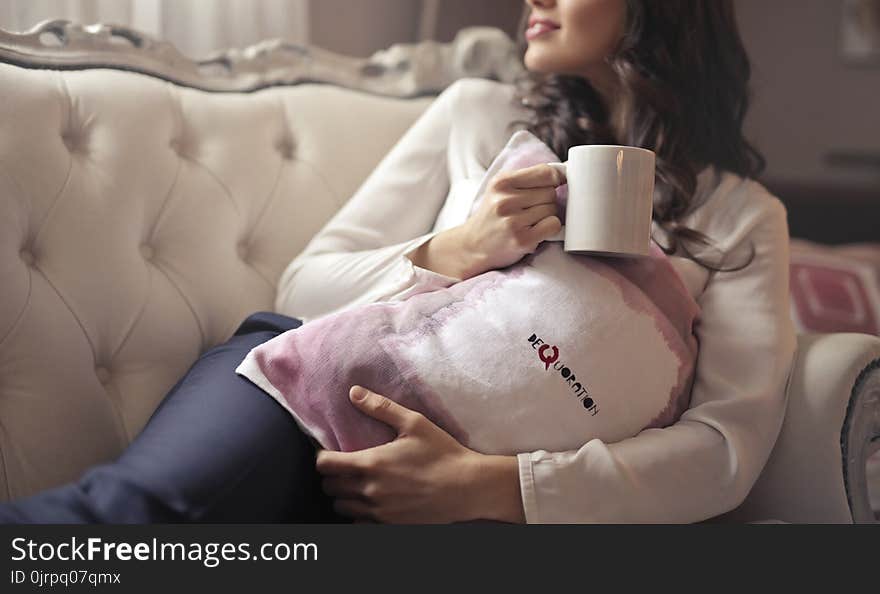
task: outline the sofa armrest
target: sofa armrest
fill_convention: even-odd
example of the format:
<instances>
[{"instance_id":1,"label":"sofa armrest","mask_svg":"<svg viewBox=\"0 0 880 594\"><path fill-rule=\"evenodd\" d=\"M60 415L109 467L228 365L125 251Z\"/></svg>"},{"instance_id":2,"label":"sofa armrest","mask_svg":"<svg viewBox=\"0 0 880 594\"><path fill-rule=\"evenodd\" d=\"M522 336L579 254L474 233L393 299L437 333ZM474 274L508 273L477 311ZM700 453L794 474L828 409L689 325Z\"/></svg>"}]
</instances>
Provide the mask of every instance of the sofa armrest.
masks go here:
<instances>
[{"instance_id":1,"label":"sofa armrest","mask_svg":"<svg viewBox=\"0 0 880 594\"><path fill-rule=\"evenodd\" d=\"M787 386L788 404L786 416L777 442L761 475L744 503L731 515L733 519L744 521L773 519L788 522L833 523L868 522L875 520L868 499L865 465L872 443L876 446L880 432L880 337L854 333L814 334L799 334L797 357Z\"/></svg>"}]
</instances>

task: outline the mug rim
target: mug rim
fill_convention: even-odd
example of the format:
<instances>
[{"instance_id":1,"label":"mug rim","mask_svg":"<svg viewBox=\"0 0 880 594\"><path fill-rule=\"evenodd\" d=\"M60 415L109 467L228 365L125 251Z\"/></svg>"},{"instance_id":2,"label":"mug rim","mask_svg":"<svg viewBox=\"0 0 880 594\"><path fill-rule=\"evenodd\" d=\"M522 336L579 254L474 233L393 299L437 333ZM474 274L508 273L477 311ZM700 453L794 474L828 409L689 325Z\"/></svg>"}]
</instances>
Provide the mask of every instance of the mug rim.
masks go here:
<instances>
[{"instance_id":1,"label":"mug rim","mask_svg":"<svg viewBox=\"0 0 880 594\"><path fill-rule=\"evenodd\" d=\"M623 145L590 144L586 144L584 145L577 145L569 148L569 153L570 153L576 150L598 149L626 149L632 151L637 151L649 154L656 157L656 153L652 150L639 147Z\"/></svg>"}]
</instances>

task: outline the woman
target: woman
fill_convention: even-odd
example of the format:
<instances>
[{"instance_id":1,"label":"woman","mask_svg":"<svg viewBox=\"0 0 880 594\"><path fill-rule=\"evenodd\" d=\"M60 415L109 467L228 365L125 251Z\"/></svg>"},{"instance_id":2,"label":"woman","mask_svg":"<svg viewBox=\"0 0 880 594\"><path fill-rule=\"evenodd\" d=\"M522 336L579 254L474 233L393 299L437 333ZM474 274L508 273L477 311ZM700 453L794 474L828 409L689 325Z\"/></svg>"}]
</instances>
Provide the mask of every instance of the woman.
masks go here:
<instances>
[{"instance_id":1,"label":"woman","mask_svg":"<svg viewBox=\"0 0 880 594\"><path fill-rule=\"evenodd\" d=\"M785 390L797 340L788 314L788 233L784 206L751 179L761 170L761 158L742 136L750 66L738 35L731 0L528 0L531 10L525 61L535 83L522 91L490 81L462 80L443 92L387 156L361 188L288 267L281 280L276 309L298 319L270 313L250 316L231 340L205 354L160 405L147 427L116 462L91 469L76 483L0 507L0 516L10 521L327 521L450 522L484 519L511 522L695 522L730 510L744 499L771 452L785 409ZM316 452L282 407L232 371L250 348L306 320L361 303L403 298L516 262L561 228L554 204L555 187L563 181L549 166L532 167L494 178L478 211L468 217L476 185L519 121L563 156L575 144L627 144L652 149L658 154L653 232L703 310L696 331L701 346L689 410L671 427L647 430L620 443L589 442L570 452L524 452L516 456L489 456L467 449L426 418L372 392L352 388L352 405L398 429L397 440L361 452Z\"/></svg>"}]
</instances>

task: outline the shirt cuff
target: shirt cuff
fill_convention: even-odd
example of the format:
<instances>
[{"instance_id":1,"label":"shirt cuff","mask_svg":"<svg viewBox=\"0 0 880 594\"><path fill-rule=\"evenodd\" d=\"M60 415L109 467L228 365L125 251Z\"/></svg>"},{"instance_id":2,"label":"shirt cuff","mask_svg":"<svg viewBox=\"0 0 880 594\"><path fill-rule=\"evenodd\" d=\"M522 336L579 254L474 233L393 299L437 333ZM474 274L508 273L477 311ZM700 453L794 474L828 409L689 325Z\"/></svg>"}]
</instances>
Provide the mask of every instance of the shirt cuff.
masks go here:
<instances>
[{"instance_id":1,"label":"shirt cuff","mask_svg":"<svg viewBox=\"0 0 880 594\"><path fill-rule=\"evenodd\" d=\"M520 488L526 524L531 524L538 523L538 515L534 475L532 465L531 454L527 453L519 453L517 457L519 470Z\"/></svg>"},{"instance_id":2,"label":"shirt cuff","mask_svg":"<svg viewBox=\"0 0 880 594\"><path fill-rule=\"evenodd\" d=\"M462 281L462 279L442 274L416 265L407 257L442 231L438 230L421 236L413 240L406 245L396 264L398 269L395 275L399 282L394 292L384 297L382 301L401 301L420 293L429 292L445 288Z\"/></svg>"}]
</instances>

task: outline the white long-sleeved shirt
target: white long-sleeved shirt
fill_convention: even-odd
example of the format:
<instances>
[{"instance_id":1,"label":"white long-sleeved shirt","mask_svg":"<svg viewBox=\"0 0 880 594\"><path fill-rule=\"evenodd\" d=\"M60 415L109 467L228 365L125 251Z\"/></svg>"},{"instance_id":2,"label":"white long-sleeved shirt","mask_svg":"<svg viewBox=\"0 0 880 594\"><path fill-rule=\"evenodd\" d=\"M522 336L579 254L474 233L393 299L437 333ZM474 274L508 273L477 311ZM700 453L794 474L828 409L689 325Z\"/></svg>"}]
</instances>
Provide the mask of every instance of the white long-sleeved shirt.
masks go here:
<instances>
[{"instance_id":1,"label":"white long-sleeved shirt","mask_svg":"<svg viewBox=\"0 0 880 594\"><path fill-rule=\"evenodd\" d=\"M713 273L677 253L670 259L702 310L696 329L699 351L690 407L674 426L647 430L615 444L593 439L574 451L556 452L540 450L518 454L519 480L527 523L638 522L686 522L703 520L733 509L744 499L765 464L780 429L786 405L786 390L796 350L796 335L789 311L789 239L785 206L757 183L728 173L716 175L709 168L699 176L695 207L682 223L705 233L725 255L724 269L743 262L754 245L754 261L741 271ZM526 120L528 113L515 102L512 86L468 78L451 85L425 111L345 205L290 264L281 278L276 308L281 313L308 320L360 304L405 298L413 294L448 286L460 280L416 266L406 257L437 233L465 222L483 174L512 133L511 122ZM716 249L696 253L718 266ZM654 237L667 246L665 233L654 223Z\"/></svg>"}]
</instances>

